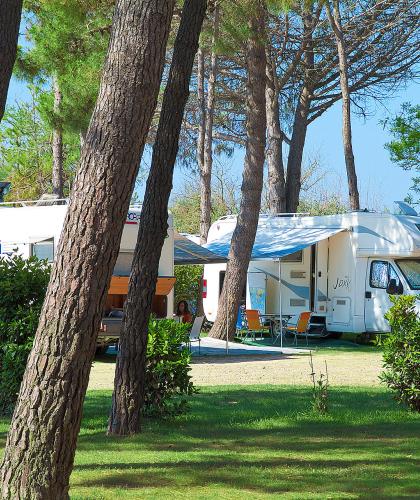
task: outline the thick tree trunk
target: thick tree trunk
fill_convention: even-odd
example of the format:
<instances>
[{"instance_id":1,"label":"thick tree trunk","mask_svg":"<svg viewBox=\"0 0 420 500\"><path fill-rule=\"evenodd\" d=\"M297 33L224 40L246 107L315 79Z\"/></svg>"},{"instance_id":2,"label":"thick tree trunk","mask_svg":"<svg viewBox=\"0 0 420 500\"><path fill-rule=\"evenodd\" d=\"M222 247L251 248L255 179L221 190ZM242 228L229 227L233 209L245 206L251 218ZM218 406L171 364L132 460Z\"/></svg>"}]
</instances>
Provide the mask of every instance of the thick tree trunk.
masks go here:
<instances>
[{"instance_id":1,"label":"thick tree trunk","mask_svg":"<svg viewBox=\"0 0 420 500\"><path fill-rule=\"evenodd\" d=\"M219 25L219 6L216 2L214 13L212 42L211 65L208 83L207 104L205 116L204 156L204 160L200 176L201 195L200 198L200 243L206 243L208 234L211 224L211 182L213 158L213 129L215 106L215 89L217 73L217 55L215 51L215 45L218 37Z\"/></svg>"},{"instance_id":2,"label":"thick tree trunk","mask_svg":"<svg viewBox=\"0 0 420 500\"><path fill-rule=\"evenodd\" d=\"M304 59L305 67L303 85L299 97L295 113L291 141L289 151L287 166L286 195L286 212L291 213L297 212L299 201L301 185L302 160L308 124L308 119L314 85L314 58L312 34L312 27L313 19L311 13L306 12L303 16L305 47Z\"/></svg>"},{"instance_id":3,"label":"thick tree trunk","mask_svg":"<svg viewBox=\"0 0 420 500\"><path fill-rule=\"evenodd\" d=\"M53 155L52 180L52 193L56 195L59 199L64 198L64 193L63 189L64 185L64 177L63 166L64 162L63 151L63 133L62 128L59 124L60 120L59 115L62 98L62 96L57 78L53 78L54 105L54 111L56 123L54 125L53 132L52 151Z\"/></svg>"},{"instance_id":4,"label":"thick tree trunk","mask_svg":"<svg viewBox=\"0 0 420 500\"><path fill-rule=\"evenodd\" d=\"M116 4L111 38L97 102L87 134L53 270L32 351L29 357L8 437L1 470L1 497L5 499L26 499L59 500L68 498L69 479L72 467L90 369L96 347L96 340L112 273L118 253L121 236L144 145L157 100L174 3L168 0L119 0Z\"/></svg>"},{"instance_id":5,"label":"thick tree trunk","mask_svg":"<svg viewBox=\"0 0 420 500\"><path fill-rule=\"evenodd\" d=\"M268 170L268 192L269 210L271 214L276 214L284 212L286 207L285 198L285 181L282 148L283 136L280 125L280 119L278 93L275 80L276 76L270 60L269 54L267 54L267 62L266 101L267 129L267 150L266 155Z\"/></svg>"},{"instance_id":6,"label":"thick tree trunk","mask_svg":"<svg viewBox=\"0 0 420 500\"><path fill-rule=\"evenodd\" d=\"M351 106L348 75L348 66L345 40L342 28L339 6L339 0L333 0L333 13L330 8L329 0L326 3L326 8L329 21L335 36L339 63L340 85L342 96L342 134L345 160L348 182L350 206L352 210L360 210L359 196L357 178L355 163L352 144L351 115Z\"/></svg>"},{"instance_id":7,"label":"thick tree trunk","mask_svg":"<svg viewBox=\"0 0 420 500\"><path fill-rule=\"evenodd\" d=\"M22 8L22 0L2 0L0 3L0 122L4 114L9 85L16 57L20 23Z\"/></svg>"},{"instance_id":8,"label":"thick tree trunk","mask_svg":"<svg viewBox=\"0 0 420 500\"><path fill-rule=\"evenodd\" d=\"M119 345L120 349L117 358L113 398L108 430L108 434L129 435L139 432L141 425L141 413L143 402L148 324L158 273L160 254L167 234L168 204L172 186L173 172L178 150L179 136L185 107L189 94L189 86L193 65L206 8L206 0L185 0L180 26L175 42L172 62L168 81L164 96L156 139L153 150L151 169L148 178L140 220L138 236L130 279L129 288Z\"/></svg>"},{"instance_id":9,"label":"thick tree trunk","mask_svg":"<svg viewBox=\"0 0 420 500\"><path fill-rule=\"evenodd\" d=\"M241 189L242 195L239 213L235 230L232 239L225 279L223 288L219 301L217 318L210 333L211 337L223 339L228 335L231 340L235 333L235 326L242 292L246 282L247 271L255 238L260 211L266 137L266 122L265 83L266 59L265 49L262 42L265 26L265 12L263 2L258 0L254 2L256 12L252 16L249 24L250 34L247 46L247 117L246 130L247 140L242 185Z\"/></svg>"}]
</instances>

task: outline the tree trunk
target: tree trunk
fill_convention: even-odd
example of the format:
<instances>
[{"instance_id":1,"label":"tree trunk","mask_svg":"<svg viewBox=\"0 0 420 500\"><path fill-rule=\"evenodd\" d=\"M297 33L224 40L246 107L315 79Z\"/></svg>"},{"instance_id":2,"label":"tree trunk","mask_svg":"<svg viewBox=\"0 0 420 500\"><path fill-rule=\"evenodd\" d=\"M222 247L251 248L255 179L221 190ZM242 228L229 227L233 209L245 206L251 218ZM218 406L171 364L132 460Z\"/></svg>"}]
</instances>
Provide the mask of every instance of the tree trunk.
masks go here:
<instances>
[{"instance_id":1,"label":"tree trunk","mask_svg":"<svg viewBox=\"0 0 420 500\"><path fill-rule=\"evenodd\" d=\"M327 15L335 37L337 49L339 65L340 85L342 96L342 132L344 152L347 175L348 181L350 205L352 210L360 210L359 196L357 178L355 163L352 144L351 115L351 106L348 75L348 66L346 49L346 45L342 28L339 6L339 0L333 0L333 14L331 8L328 0L326 4Z\"/></svg>"},{"instance_id":2,"label":"tree trunk","mask_svg":"<svg viewBox=\"0 0 420 500\"><path fill-rule=\"evenodd\" d=\"M265 49L262 40L264 36L265 24L265 12L263 2L258 0L254 2L256 12L252 14L249 24L250 33L247 45L246 61L247 65L247 114L246 133L247 137L243 176L241 189L242 195L239 213L235 230L233 234L223 289L219 301L217 318L209 335L214 338L225 339L227 334L231 340L235 333L235 326L242 292L246 282L247 272L257 229L261 202L266 134L266 122L265 83L266 59Z\"/></svg>"},{"instance_id":3,"label":"tree trunk","mask_svg":"<svg viewBox=\"0 0 420 500\"><path fill-rule=\"evenodd\" d=\"M270 59L269 54L267 54L267 62L266 99L267 131L267 150L266 154L268 169L268 191L269 210L271 214L276 214L284 212L286 207L285 201L285 180L282 150L283 136L280 125L280 119L278 93L276 86L274 69Z\"/></svg>"},{"instance_id":4,"label":"tree trunk","mask_svg":"<svg viewBox=\"0 0 420 500\"><path fill-rule=\"evenodd\" d=\"M200 200L200 243L206 243L208 234L211 224L211 181L213 157L213 128L215 100L215 86L217 74L217 55L215 51L215 45L218 37L219 25L219 7L217 2L216 4L214 14L212 42L211 65L208 84L207 105L205 116L204 156L204 160L200 176L201 193Z\"/></svg>"},{"instance_id":5,"label":"tree trunk","mask_svg":"<svg viewBox=\"0 0 420 500\"><path fill-rule=\"evenodd\" d=\"M197 53L197 87L198 109L199 121L198 126L197 149L197 161L200 173L204 170L204 153L205 135L206 113L205 90L205 55L203 50L200 46Z\"/></svg>"},{"instance_id":6,"label":"tree trunk","mask_svg":"<svg viewBox=\"0 0 420 500\"><path fill-rule=\"evenodd\" d=\"M305 67L303 83L295 113L291 141L289 151L287 166L286 195L286 212L291 213L296 213L298 209L301 185L302 160L308 124L308 119L311 102L311 97L314 87L314 53L313 49L312 24L313 21L311 12L306 12L303 16L305 47L304 59Z\"/></svg>"},{"instance_id":7,"label":"tree trunk","mask_svg":"<svg viewBox=\"0 0 420 500\"><path fill-rule=\"evenodd\" d=\"M64 198L63 185L64 187L63 170L63 165L64 161L63 152L63 133L59 116L62 96L57 78L55 76L53 80L54 102L54 109L55 121L53 129L53 138L52 149L53 157L52 180L52 193L56 195L60 199Z\"/></svg>"},{"instance_id":8,"label":"tree trunk","mask_svg":"<svg viewBox=\"0 0 420 500\"><path fill-rule=\"evenodd\" d=\"M17 48L22 8L22 0L2 0L0 3L0 122L4 114L9 85L12 74L17 52Z\"/></svg>"},{"instance_id":9,"label":"tree trunk","mask_svg":"<svg viewBox=\"0 0 420 500\"><path fill-rule=\"evenodd\" d=\"M174 0L119 0L116 4L111 38L97 102L87 134L66 217L57 255L34 343L24 376L8 437L1 470L1 497L5 499L26 499L59 500L68 498L69 479L72 467L90 369L96 347L96 340L113 269L117 258L122 232L144 145L157 101L174 4Z\"/></svg>"},{"instance_id":10,"label":"tree trunk","mask_svg":"<svg viewBox=\"0 0 420 500\"><path fill-rule=\"evenodd\" d=\"M164 96L157 134L153 150L151 169L148 177L140 220L138 236L130 279L129 287L119 345L120 349L117 358L113 398L108 430L108 434L129 435L139 432L141 425L141 412L143 404L148 325L157 278L161 251L167 234L168 204L172 186L173 174L185 106L189 95L189 86L193 65L206 8L206 0L185 0L179 29L174 46L173 57L168 81Z\"/></svg>"}]
</instances>

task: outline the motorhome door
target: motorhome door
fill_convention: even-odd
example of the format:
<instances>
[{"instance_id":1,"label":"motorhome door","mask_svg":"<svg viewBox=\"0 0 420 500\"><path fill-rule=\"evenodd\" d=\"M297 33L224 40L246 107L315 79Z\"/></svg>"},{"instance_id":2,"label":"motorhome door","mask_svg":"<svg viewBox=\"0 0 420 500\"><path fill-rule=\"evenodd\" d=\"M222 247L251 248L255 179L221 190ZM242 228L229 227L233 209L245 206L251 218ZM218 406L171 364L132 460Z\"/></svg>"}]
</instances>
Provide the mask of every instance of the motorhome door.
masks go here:
<instances>
[{"instance_id":1,"label":"motorhome door","mask_svg":"<svg viewBox=\"0 0 420 500\"><path fill-rule=\"evenodd\" d=\"M267 277L265 273L261 272L248 272L247 279L246 306L249 309L256 309L262 314L266 314L266 299Z\"/></svg>"},{"instance_id":2,"label":"motorhome door","mask_svg":"<svg viewBox=\"0 0 420 500\"><path fill-rule=\"evenodd\" d=\"M395 279L398 287L400 284L400 278L392 263L386 260L378 259L369 259L368 264L366 283L365 302L365 323L366 331L379 332L389 332L389 324L385 318L385 314L391 306L389 296L386 290L390 279Z\"/></svg>"}]
</instances>

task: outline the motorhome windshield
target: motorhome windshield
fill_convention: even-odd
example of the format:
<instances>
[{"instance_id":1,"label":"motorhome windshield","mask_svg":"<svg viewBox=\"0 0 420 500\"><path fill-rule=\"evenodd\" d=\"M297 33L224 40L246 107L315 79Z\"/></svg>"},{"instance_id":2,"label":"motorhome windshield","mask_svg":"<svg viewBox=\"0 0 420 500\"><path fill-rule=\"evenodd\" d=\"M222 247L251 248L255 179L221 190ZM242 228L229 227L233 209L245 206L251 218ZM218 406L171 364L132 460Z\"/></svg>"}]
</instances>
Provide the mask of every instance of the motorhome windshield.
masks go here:
<instances>
[{"instance_id":1,"label":"motorhome windshield","mask_svg":"<svg viewBox=\"0 0 420 500\"><path fill-rule=\"evenodd\" d=\"M416 290L420 290L420 259L404 259L402 260L397 260L396 262L398 266L404 275L411 289Z\"/></svg>"}]
</instances>

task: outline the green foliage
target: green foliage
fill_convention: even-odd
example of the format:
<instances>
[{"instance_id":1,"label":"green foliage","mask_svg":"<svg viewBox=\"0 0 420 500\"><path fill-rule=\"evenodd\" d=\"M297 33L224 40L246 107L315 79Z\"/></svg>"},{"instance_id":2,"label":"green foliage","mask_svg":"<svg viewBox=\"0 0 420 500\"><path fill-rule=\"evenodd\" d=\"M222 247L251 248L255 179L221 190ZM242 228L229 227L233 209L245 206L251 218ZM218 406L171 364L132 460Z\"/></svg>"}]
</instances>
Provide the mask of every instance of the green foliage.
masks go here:
<instances>
[{"instance_id":1,"label":"green foliage","mask_svg":"<svg viewBox=\"0 0 420 500\"><path fill-rule=\"evenodd\" d=\"M324 195L318 194L317 198L313 197L305 197L301 198L299 203L298 212L303 213L308 213L314 216L317 215L329 215L341 213L345 213L348 209L346 205L342 201L339 195L329 193Z\"/></svg>"},{"instance_id":2,"label":"green foliage","mask_svg":"<svg viewBox=\"0 0 420 500\"><path fill-rule=\"evenodd\" d=\"M381 378L395 393L395 398L400 402L405 404L413 410L420 412L420 321L415 309L416 296L390 296L393 305L386 315L391 327L391 332L383 342L385 371L381 374Z\"/></svg>"},{"instance_id":3,"label":"green foliage","mask_svg":"<svg viewBox=\"0 0 420 500\"><path fill-rule=\"evenodd\" d=\"M420 105L412 105L409 103L404 103L400 114L393 119L390 124L389 129L395 139L384 146L388 149L392 161L405 170L412 170L417 174L413 178L413 185L411 189L418 194L420 193Z\"/></svg>"},{"instance_id":4,"label":"green foliage","mask_svg":"<svg viewBox=\"0 0 420 500\"><path fill-rule=\"evenodd\" d=\"M52 100L45 101L44 112L52 121L60 121L64 129L78 132L86 130L98 93L101 71L108 43L115 0L90 0L86 1L74 0L49 0L48 2L40 0L27 0L26 5L27 29L26 36L29 42L29 49L19 51L18 67L23 77L49 83L53 76L58 82L63 98L58 117L53 113Z\"/></svg>"},{"instance_id":5,"label":"green foliage","mask_svg":"<svg viewBox=\"0 0 420 500\"><path fill-rule=\"evenodd\" d=\"M186 300L188 303L192 312L195 312L197 308L197 302L199 295L201 292L201 288L200 284L203 273L203 266L199 265L195 265L183 266L179 265L175 267L175 275L176 279L175 286L175 304L178 304L182 300Z\"/></svg>"},{"instance_id":6,"label":"green foliage","mask_svg":"<svg viewBox=\"0 0 420 500\"><path fill-rule=\"evenodd\" d=\"M15 402L26 364L27 357L31 349L45 295L50 273L50 268L46 261L41 261L34 257L25 260L18 255L10 259L0 259L0 412L8 412Z\"/></svg>"},{"instance_id":7,"label":"green foliage","mask_svg":"<svg viewBox=\"0 0 420 500\"><path fill-rule=\"evenodd\" d=\"M312 408L314 412L324 415L328 413L329 407L328 403L329 397L329 383L327 363L325 361L325 373L320 373L318 378L316 378L316 374L313 363L312 353L310 351L310 360L312 387Z\"/></svg>"},{"instance_id":8,"label":"green foliage","mask_svg":"<svg viewBox=\"0 0 420 500\"><path fill-rule=\"evenodd\" d=\"M13 185L9 195L10 199L38 199L42 194L51 192L52 186L52 130L49 123L41 117L40 102L45 93L35 86L31 84L31 100L27 102L8 107L0 127L0 180L8 179ZM80 149L78 136L73 133L65 133L64 140L65 145L64 152L64 168L65 192L69 192L70 184L75 172Z\"/></svg>"},{"instance_id":9,"label":"green foliage","mask_svg":"<svg viewBox=\"0 0 420 500\"><path fill-rule=\"evenodd\" d=\"M145 414L162 416L180 414L186 411L187 407L185 396L194 394L194 388L189 374L191 354L187 346L189 325L178 323L172 320L162 320L150 319L149 326L147 351L144 410Z\"/></svg>"}]
</instances>

